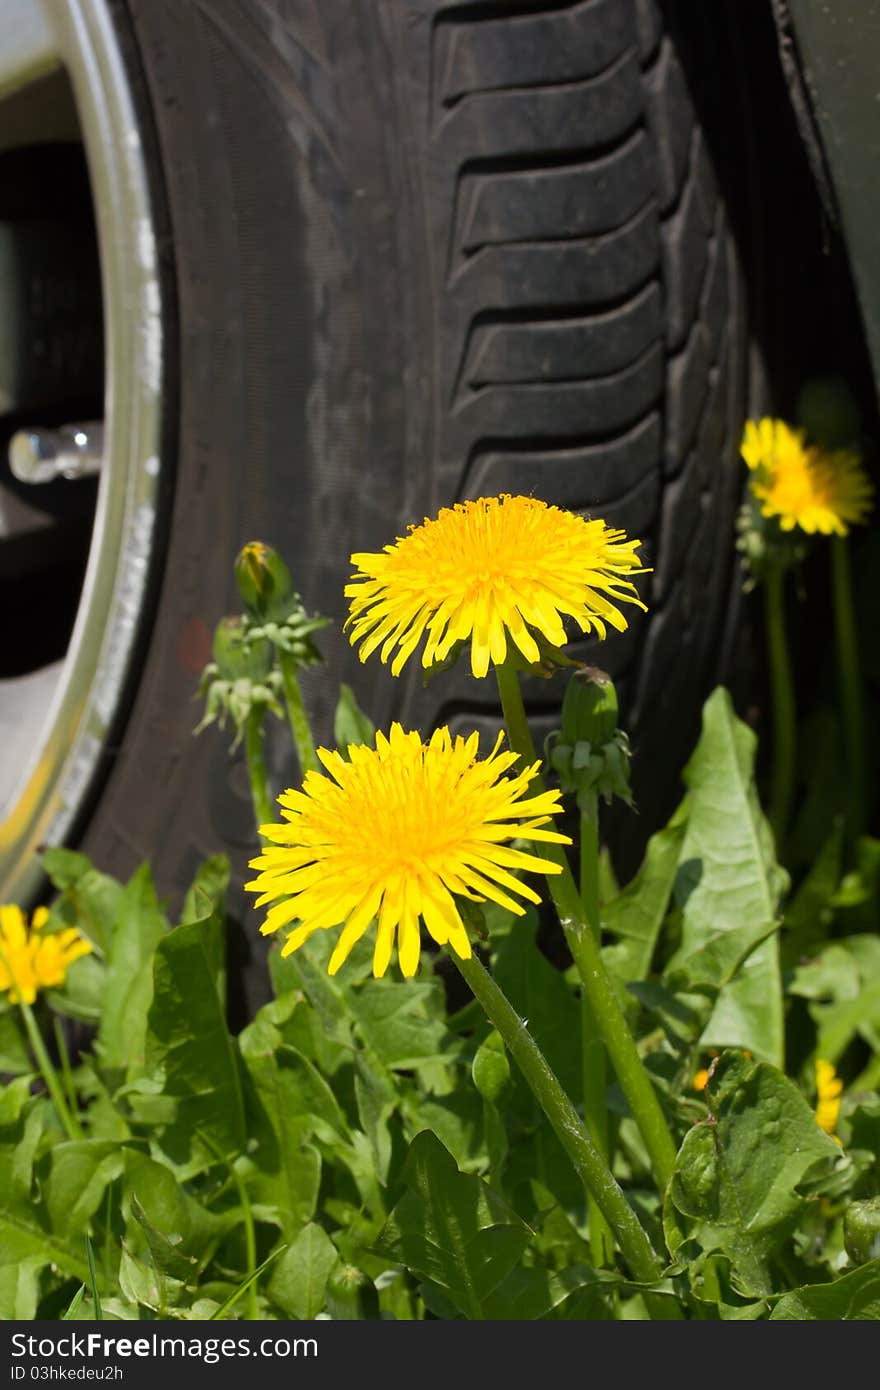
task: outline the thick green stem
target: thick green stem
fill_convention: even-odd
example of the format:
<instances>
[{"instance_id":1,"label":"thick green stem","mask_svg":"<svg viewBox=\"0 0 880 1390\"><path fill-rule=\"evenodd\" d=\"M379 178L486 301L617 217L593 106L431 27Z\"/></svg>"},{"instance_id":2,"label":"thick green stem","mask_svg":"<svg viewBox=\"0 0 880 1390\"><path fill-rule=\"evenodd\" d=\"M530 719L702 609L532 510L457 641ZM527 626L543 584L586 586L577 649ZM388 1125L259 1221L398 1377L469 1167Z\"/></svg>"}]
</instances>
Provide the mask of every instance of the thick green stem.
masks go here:
<instances>
[{"instance_id":1,"label":"thick green stem","mask_svg":"<svg viewBox=\"0 0 880 1390\"><path fill-rule=\"evenodd\" d=\"M563 847L552 844L541 844L541 853L558 865L561 872L548 876L548 886L600 1035L648 1152L658 1190L663 1194L674 1170L676 1149L650 1078L639 1056L586 914ZM506 664L495 668L511 748L529 765L538 761L524 708L517 672ZM539 775L532 784L536 792L545 785Z\"/></svg>"},{"instance_id":2,"label":"thick green stem","mask_svg":"<svg viewBox=\"0 0 880 1390\"><path fill-rule=\"evenodd\" d=\"M296 660L288 653L282 651L279 655L279 663L282 675L289 721L300 768L303 776L309 771L319 771L319 765L309 722L302 696L298 677Z\"/></svg>"},{"instance_id":3,"label":"thick green stem","mask_svg":"<svg viewBox=\"0 0 880 1390\"><path fill-rule=\"evenodd\" d=\"M581 994L582 1083L584 1117L590 1134L604 1161L610 1166L610 1157L606 1092L606 1054L586 992L583 988ZM588 803L580 818L580 893L585 912L596 942L601 945L598 878L599 866L598 800L596 792L591 790L588 794ZM598 1268L609 1263L613 1252L611 1232L598 1205L589 1198L588 1210L591 1248L594 1262Z\"/></svg>"},{"instance_id":4,"label":"thick green stem","mask_svg":"<svg viewBox=\"0 0 880 1390\"><path fill-rule=\"evenodd\" d=\"M257 827L271 822L277 818L273 811L273 805L268 792L268 780L263 747L263 709L255 706L248 714L245 725L245 752L252 800Z\"/></svg>"},{"instance_id":5,"label":"thick green stem","mask_svg":"<svg viewBox=\"0 0 880 1390\"><path fill-rule=\"evenodd\" d=\"M31 1049L62 1126L69 1140L74 1141L82 1137L82 1133L68 1106L60 1080L50 1058L39 1027L30 1007L20 997L19 1006Z\"/></svg>"},{"instance_id":6,"label":"thick green stem","mask_svg":"<svg viewBox=\"0 0 880 1390\"><path fill-rule=\"evenodd\" d=\"M857 633L847 541L842 537L833 537L831 544L832 585L839 682L840 686L848 794L847 805L847 834L851 850L864 830L866 818L864 721Z\"/></svg>"},{"instance_id":7,"label":"thick green stem","mask_svg":"<svg viewBox=\"0 0 880 1390\"><path fill-rule=\"evenodd\" d=\"M639 1282L650 1284L661 1278L660 1264L639 1221L587 1132L574 1107L527 1028L497 984L475 956L465 960L450 952L457 967L499 1034L568 1155L584 1186L598 1205L614 1233L632 1277Z\"/></svg>"},{"instance_id":8,"label":"thick green stem","mask_svg":"<svg viewBox=\"0 0 880 1390\"><path fill-rule=\"evenodd\" d=\"M793 682L786 633L784 601L784 580L782 568L776 566L769 570L764 584L766 625L770 669L773 718L773 751L770 818L776 841L777 852L781 853L790 816L794 789L796 733L796 718Z\"/></svg>"}]
</instances>

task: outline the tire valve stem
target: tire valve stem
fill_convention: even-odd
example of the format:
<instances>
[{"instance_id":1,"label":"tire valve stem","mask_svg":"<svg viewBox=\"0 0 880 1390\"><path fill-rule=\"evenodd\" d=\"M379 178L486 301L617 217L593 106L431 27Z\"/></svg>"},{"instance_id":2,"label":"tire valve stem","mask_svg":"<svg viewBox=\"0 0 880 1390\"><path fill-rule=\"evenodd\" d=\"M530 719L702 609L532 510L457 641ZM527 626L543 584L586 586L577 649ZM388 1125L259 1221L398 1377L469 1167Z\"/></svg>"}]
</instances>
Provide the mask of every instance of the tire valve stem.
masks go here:
<instances>
[{"instance_id":1,"label":"tire valve stem","mask_svg":"<svg viewBox=\"0 0 880 1390\"><path fill-rule=\"evenodd\" d=\"M13 476L21 482L32 484L50 483L60 477L73 480L98 474L103 464L104 434L103 421L62 425L56 430L34 427L21 430L12 435L9 445L9 464Z\"/></svg>"}]
</instances>

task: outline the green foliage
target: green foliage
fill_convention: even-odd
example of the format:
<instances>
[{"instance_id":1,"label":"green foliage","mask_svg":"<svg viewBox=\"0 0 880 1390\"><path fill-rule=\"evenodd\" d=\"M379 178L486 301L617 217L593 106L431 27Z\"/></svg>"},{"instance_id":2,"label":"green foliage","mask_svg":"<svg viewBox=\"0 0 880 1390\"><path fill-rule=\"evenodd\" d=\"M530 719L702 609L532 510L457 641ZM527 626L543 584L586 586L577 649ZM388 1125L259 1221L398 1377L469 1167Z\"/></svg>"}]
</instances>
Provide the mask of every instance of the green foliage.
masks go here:
<instances>
[{"instance_id":1,"label":"green foliage","mask_svg":"<svg viewBox=\"0 0 880 1390\"><path fill-rule=\"evenodd\" d=\"M326 974L334 932L318 932L291 957L269 954L274 996L235 1037L227 1023L225 893L230 867L221 857L202 865L172 929L146 864L120 885L71 851L48 850L44 861L58 891L49 926L80 926L96 948L35 1006L45 1028L51 1013L80 1020L67 1091L83 1137L67 1136L36 1073L16 1007L0 1003L0 1063L8 1078L0 1093L0 1318L93 1318L153 1319L268 1318L643 1319L658 1299L689 1317L742 1320L880 1317L877 1201L880 1190L880 1033L877 844L866 838L849 858L833 810L809 831L820 849L790 894L756 795L754 738L719 690L706 703L702 738L685 771L686 795L667 825L651 838L639 873L619 889L607 860L601 873L603 954L679 1145L675 1173L662 1202L654 1194L647 1156L612 1075L608 1086L611 1162L667 1273L651 1292L628 1282L617 1258L597 1269L583 1190L568 1158L496 1033L471 1004L449 1009L450 980L426 952L418 979L372 978L370 939L361 942L337 977ZM489 904L485 950L493 974L576 1105L582 1096L579 984L534 909L519 919ZM835 1142L815 1123L814 1057L834 1062L848 1078ZM345 688L335 717L338 742L371 740L374 728ZM693 1074L711 1062L709 1085L696 1093Z\"/></svg>"}]
</instances>

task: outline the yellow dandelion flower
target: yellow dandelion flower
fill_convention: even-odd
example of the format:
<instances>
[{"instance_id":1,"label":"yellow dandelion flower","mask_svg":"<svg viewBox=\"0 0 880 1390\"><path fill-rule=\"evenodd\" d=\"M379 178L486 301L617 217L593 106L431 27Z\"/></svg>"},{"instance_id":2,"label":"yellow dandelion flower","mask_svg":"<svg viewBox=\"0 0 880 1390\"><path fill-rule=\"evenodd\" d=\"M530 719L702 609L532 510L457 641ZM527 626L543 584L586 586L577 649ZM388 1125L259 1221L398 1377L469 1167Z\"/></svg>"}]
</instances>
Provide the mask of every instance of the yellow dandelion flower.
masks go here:
<instances>
[{"instance_id":1,"label":"yellow dandelion flower","mask_svg":"<svg viewBox=\"0 0 880 1390\"><path fill-rule=\"evenodd\" d=\"M357 570L344 591L350 603L351 644L359 645L362 662L378 647L384 663L397 648L391 671L397 676L424 636L423 667L445 659L457 643L470 640L472 674L484 678L490 664L501 665L508 656L508 638L529 663L542 659L534 634L541 634L555 649L566 645L563 617L571 617L584 634L595 630L604 639L607 625L624 631L628 624L616 604L629 603L645 608L629 576L645 572L636 555L640 541L626 541L625 533L530 497L505 495L457 504L415 527L380 553L355 553L350 557Z\"/></svg>"},{"instance_id":2,"label":"yellow dandelion flower","mask_svg":"<svg viewBox=\"0 0 880 1390\"><path fill-rule=\"evenodd\" d=\"M38 908L33 914L29 928L19 906L3 904L0 908L0 991L8 992L11 1003L16 1003L20 1000L29 1005L34 1002L38 991L63 985L69 967L75 960L93 951L91 945L74 927L45 935L41 932L50 915L45 907Z\"/></svg>"},{"instance_id":3,"label":"yellow dandelion flower","mask_svg":"<svg viewBox=\"0 0 880 1390\"><path fill-rule=\"evenodd\" d=\"M823 1131L836 1139L835 1131L841 1105L843 1082L837 1075L833 1064L826 1060L817 1058L815 1062L815 1074L817 1098L815 1113L816 1122Z\"/></svg>"},{"instance_id":4,"label":"yellow dandelion flower","mask_svg":"<svg viewBox=\"0 0 880 1390\"><path fill-rule=\"evenodd\" d=\"M271 842L251 864L260 874L245 887L259 895L255 907L273 904L260 931L269 934L297 920L282 949L282 956L297 950L316 930L343 927L328 966L334 975L374 918L379 918L372 970L378 978L386 972L396 937L403 976L414 976L420 957L420 919L438 945L448 944L465 960L472 950L453 895L479 901L490 899L519 915L526 911L512 894L538 904L539 896L509 870L561 872L556 864L505 844L513 838L568 844L569 838L544 826L561 808L558 791L529 796L526 791L539 770L537 763L510 777L504 775L518 760L518 754L501 750L501 736L487 759L477 761L479 735L452 737L446 727L436 730L428 743L394 723L389 737L376 733L375 748L350 746L348 762L338 753L321 748L317 754L330 776L308 771L301 791L289 790L277 797L285 823L260 826L260 833Z\"/></svg>"},{"instance_id":5,"label":"yellow dandelion flower","mask_svg":"<svg viewBox=\"0 0 880 1390\"><path fill-rule=\"evenodd\" d=\"M792 531L796 526L808 533L847 535L849 525L865 522L872 506L873 488L858 454L847 450L827 451L806 445L804 432L793 429L783 421L764 418L759 422L747 421L740 452L754 475L750 485L765 517L777 518L782 531Z\"/></svg>"}]
</instances>

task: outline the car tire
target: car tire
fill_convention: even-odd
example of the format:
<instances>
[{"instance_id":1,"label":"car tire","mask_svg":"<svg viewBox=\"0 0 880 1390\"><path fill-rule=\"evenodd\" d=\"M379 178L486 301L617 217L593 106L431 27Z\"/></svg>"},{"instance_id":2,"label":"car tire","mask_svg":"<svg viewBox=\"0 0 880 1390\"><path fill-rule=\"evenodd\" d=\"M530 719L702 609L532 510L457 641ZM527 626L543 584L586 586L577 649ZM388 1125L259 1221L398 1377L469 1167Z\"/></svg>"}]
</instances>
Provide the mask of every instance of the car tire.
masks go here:
<instances>
[{"instance_id":1,"label":"car tire","mask_svg":"<svg viewBox=\"0 0 880 1390\"><path fill-rule=\"evenodd\" d=\"M194 739L196 685L217 620L237 607L231 562L243 542L260 537L285 555L308 606L337 620L321 639L327 665L307 679L306 694L320 740L329 740L338 680L348 680L377 723L489 725L497 718L491 682L475 685L462 667L423 686L417 669L395 681L378 661L360 667L341 630L350 551L378 549L444 503L503 491L527 493L604 518L645 541L647 615L604 644L576 643L573 652L612 671L638 754L641 837L671 796L725 641L734 586L733 522L741 484L736 452L746 400L747 318L735 243L674 40L652 0L512 5L401 0L356 5L308 0L127 0L114 10L168 227L161 255L171 286L174 391L166 399L174 481L164 561L134 697L82 844L103 868L124 876L149 856L162 891L178 898L203 856L226 848L239 884L254 838L243 760L214 729ZM248 910L243 963L247 1008L261 995L263 972ZM532 682L528 695L541 728L552 728L557 685ZM269 741L271 770L279 786L295 775L281 726Z\"/></svg>"}]
</instances>

